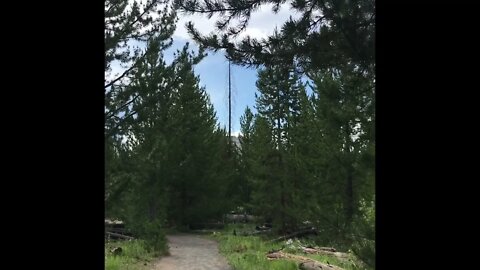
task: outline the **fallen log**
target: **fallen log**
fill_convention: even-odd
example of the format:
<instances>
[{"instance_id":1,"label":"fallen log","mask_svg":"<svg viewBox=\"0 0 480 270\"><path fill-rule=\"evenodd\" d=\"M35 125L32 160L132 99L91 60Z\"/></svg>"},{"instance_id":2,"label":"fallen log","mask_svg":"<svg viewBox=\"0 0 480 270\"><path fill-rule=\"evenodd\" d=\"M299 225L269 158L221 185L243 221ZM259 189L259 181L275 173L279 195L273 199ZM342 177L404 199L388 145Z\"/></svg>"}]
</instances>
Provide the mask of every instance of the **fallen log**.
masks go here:
<instances>
[{"instance_id":1,"label":"fallen log","mask_svg":"<svg viewBox=\"0 0 480 270\"><path fill-rule=\"evenodd\" d=\"M109 234L107 235L115 237L129 240L134 239L134 237L124 235L116 233L110 232L107 231L106 234Z\"/></svg>"},{"instance_id":2,"label":"fallen log","mask_svg":"<svg viewBox=\"0 0 480 270\"><path fill-rule=\"evenodd\" d=\"M351 256L347 253L345 253L333 251L330 250L335 250L334 248L326 249L316 248L302 247L302 251L305 253L310 254L318 254L336 257L340 259L347 259Z\"/></svg>"},{"instance_id":3,"label":"fallen log","mask_svg":"<svg viewBox=\"0 0 480 270\"><path fill-rule=\"evenodd\" d=\"M265 230L250 232L243 232L239 235L246 236L250 236L262 234L267 234L271 232L271 229L267 230Z\"/></svg>"},{"instance_id":4,"label":"fallen log","mask_svg":"<svg viewBox=\"0 0 480 270\"><path fill-rule=\"evenodd\" d=\"M320 252L321 251L314 248L305 247L301 247L301 248L304 253L311 254L316 254Z\"/></svg>"},{"instance_id":5,"label":"fallen log","mask_svg":"<svg viewBox=\"0 0 480 270\"><path fill-rule=\"evenodd\" d=\"M327 251L336 252L336 249L332 247L315 247L316 249L321 250Z\"/></svg>"},{"instance_id":6,"label":"fallen log","mask_svg":"<svg viewBox=\"0 0 480 270\"><path fill-rule=\"evenodd\" d=\"M127 229L123 228L119 228L113 227L112 228L108 227L107 229L106 227L106 231L110 232L117 233L121 234L126 235L129 233Z\"/></svg>"},{"instance_id":7,"label":"fallen log","mask_svg":"<svg viewBox=\"0 0 480 270\"><path fill-rule=\"evenodd\" d=\"M105 225L123 225L124 223L123 221L119 220L115 220L105 219Z\"/></svg>"},{"instance_id":8,"label":"fallen log","mask_svg":"<svg viewBox=\"0 0 480 270\"><path fill-rule=\"evenodd\" d=\"M285 254L286 253L276 251L276 252L267 253L267 255L266 255L268 259L283 259L287 258Z\"/></svg>"},{"instance_id":9,"label":"fallen log","mask_svg":"<svg viewBox=\"0 0 480 270\"><path fill-rule=\"evenodd\" d=\"M255 229L260 231L263 230L268 230L272 229L272 224L266 223L262 225L257 225L255 228Z\"/></svg>"},{"instance_id":10,"label":"fallen log","mask_svg":"<svg viewBox=\"0 0 480 270\"><path fill-rule=\"evenodd\" d=\"M350 257L351 256L347 253L338 252L334 252L320 251L321 252L317 254L320 254L330 256L331 256L341 259L349 259Z\"/></svg>"},{"instance_id":11,"label":"fallen log","mask_svg":"<svg viewBox=\"0 0 480 270\"><path fill-rule=\"evenodd\" d=\"M242 214L227 214L226 216L225 214L225 218L228 222L232 222L237 223L237 222L244 223L253 222L259 218L257 217L252 215Z\"/></svg>"},{"instance_id":12,"label":"fallen log","mask_svg":"<svg viewBox=\"0 0 480 270\"><path fill-rule=\"evenodd\" d=\"M271 242L276 242L285 240L290 238L304 236L304 235L315 234L317 233L317 231L314 227L310 228L295 232L278 238L271 240Z\"/></svg>"},{"instance_id":13,"label":"fallen log","mask_svg":"<svg viewBox=\"0 0 480 270\"><path fill-rule=\"evenodd\" d=\"M329 264L322 263L313 259L303 256L291 254L280 251L276 251L267 254L267 259L269 260L280 259L285 259L300 262L300 269L313 270L343 270L343 269L337 266Z\"/></svg>"}]
</instances>

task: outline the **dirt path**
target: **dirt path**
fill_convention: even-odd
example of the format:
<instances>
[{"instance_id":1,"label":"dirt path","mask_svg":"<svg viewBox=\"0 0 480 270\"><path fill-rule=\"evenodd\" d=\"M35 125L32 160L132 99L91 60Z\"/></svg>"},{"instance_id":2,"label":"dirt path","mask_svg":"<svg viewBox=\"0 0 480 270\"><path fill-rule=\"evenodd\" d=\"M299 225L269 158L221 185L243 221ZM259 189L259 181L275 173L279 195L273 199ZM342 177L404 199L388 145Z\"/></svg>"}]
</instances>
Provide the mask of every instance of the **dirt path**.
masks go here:
<instances>
[{"instance_id":1,"label":"dirt path","mask_svg":"<svg viewBox=\"0 0 480 270\"><path fill-rule=\"evenodd\" d=\"M163 257L160 261L156 263L153 269L156 270L230 270L232 269L228 264L225 258L219 254L217 244L215 241L197 235L187 234L178 234L176 235L171 235L167 236L170 254L170 256Z\"/></svg>"}]
</instances>

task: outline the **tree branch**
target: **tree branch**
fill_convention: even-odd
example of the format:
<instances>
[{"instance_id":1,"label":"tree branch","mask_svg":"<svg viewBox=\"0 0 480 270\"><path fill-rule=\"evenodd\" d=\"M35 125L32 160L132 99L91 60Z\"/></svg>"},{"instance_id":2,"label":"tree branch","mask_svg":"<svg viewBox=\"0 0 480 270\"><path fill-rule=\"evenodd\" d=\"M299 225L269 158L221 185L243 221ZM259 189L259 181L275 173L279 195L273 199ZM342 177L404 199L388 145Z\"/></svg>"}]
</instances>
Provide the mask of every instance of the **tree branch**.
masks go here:
<instances>
[{"instance_id":1,"label":"tree branch","mask_svg":"<svg viewBox=\"0 0 480 270\"><path fill-rule=\"evenodd\" d=\"M110 87L111 86L118 81L124 77L132 70L137 66L140 61L141 57L140 60L139 58L135 64L134 64L128 69L124 72L118 77L106 85L104 87L106 92L106 88Z\"/></svg>"},{"instance_id":2,"label":"tree branch","mask_svg":"<svg viewBox=\"0 0 480 270\"><path fill-rule=\"evenodd\" d=\"M188 12L191 13L211 13L209 14L218 13L229 12L233 13L237 13L240 11L248 10L252 8L253 6L263 1L260 0L256 0L258 1L253 1L249 4L242 7L232 7L224 8L208 8L208 11L205 7L193 8L189 8L182 3L185 1L179 1L177 2L178 6L182 8L183 10ZM233 14L231 17L234 16Z\"/></svg>"},{"instance_id":3,"label":"tree branch","mask_svg":"<svg viewBox=\"0 0 480 270\"><path fill-rule=\"evenodd\" d=\"M154 0L156 1L152 1L152 2L149 6L145 7L144 11L138 16L137 17L129 26L129 27L133 27L135 23L137 23L143 15L144 15L151 10L150 9L154 7L158 2L158 0ZM125 27L123 32L122 33L126 31L127 27Z\"/></svg>"},{"instance_id":4,"label":"tree branch","mask_svg":"<svg viewBox=\"0 0 480 270\"><path fill-rule=\"evenodd\" d=\"M106 137L108 137L113 136L118 129L122 126L126 119L127 119L138 112L134 111L132 111L131 113L121 119L119 123L107 133Z\"/></svg>"},{"instance_id":5,"label":"tree branch","mask_svg":"<svg viewBox=\"0 0 480 270\"><path fill-rule=\"evenodd\" d=\"M120 2L116 1L118 2L112 3L112 1L109 1L110 5L111 4L107 11L105 13L106 16L109 12L110 14L111 9L117 6Z\"/></svg>"},{"instance_id":6,"label":"tree branch","mask_svg":"<svg viewBox=\"0 0 480 270\"><path fill-rule=\"evenodd\" d=\"M114 116L117 112L126 107L135 101L140 95L141 94L137 94L133 99L128 102L124 104L118 108L114 110L107 113L106 118L107 120Z\"/></svg>"}]
</instances>

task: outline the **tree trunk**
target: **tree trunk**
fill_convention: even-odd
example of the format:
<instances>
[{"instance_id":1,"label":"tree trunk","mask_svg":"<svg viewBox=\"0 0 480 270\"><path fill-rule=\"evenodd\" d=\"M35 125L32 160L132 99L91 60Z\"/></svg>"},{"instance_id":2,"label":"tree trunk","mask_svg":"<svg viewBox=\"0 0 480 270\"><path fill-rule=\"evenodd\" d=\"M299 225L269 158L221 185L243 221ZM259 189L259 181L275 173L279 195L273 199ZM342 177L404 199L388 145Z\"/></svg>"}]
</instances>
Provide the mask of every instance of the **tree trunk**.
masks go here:
<instances>
[{"instance_id":1,"label":"tree trunk","mask_svg":"<svg viewBox=\"0 0 480 270\"><path fill-rule=\"evenodd\" d=\"M116 238L129 239L127 240L131 239L135 239L133 237L120 234L111 232L107 232L105 233L111 236L118 237Z\"/></svg>"},{"instance_id":2,"label":"tree trunk","mask_svg":"<svg viewBox=\"0 0 480 270\"><path fill-rule=\"evenodd\" d=\"M353 191L353 174L351 165L350 164L347 173L346 194L346 206L345 210L346 218L347 225L350 225L353 219L354 208Z\"/></svg>"},{"instance_id":3,"label":"tree trunk","mask_svg":"<svg viewBox=\"0 0 480 270\"><path fill-rule=\"evenodd\" d=\"M346 135L345 139L346 139L345 151L346 155L346 162L345 164L347 173L345 191L346 199L345 204L345 211L346 225L349 226L353 219L354 209L353 186L353 161L352 157L353 153L351 153L351 132L350 123L347 122L345 130Z\"/></svg>"},{"instance_id":4,"label":"tree trunk","mask_svg":"<svg viewBox=\"0 0 480 270\"><path fill-rule=\"evenodd\" d=\"M271 240L271 242L276 242L288 239L294 237L304 236L305 235L318 233L317 232L315 228L308 228L310 229L306 229L296 232Z\"/></svg>"},{"instance_id":5,"label":"tree trunk","mask_svg":"<svg viewBox=\"0 0 480 270\"><path fill-rule=\"evenodd\" d=\"M304 256L289 254L290 253L285 253L281 251L276 251L267 254L267 258L270 260L279 259L285 259L294 261L299 262L301 262L299 266L300 269L309 270L343 270L343 269L337 266L323 263Z\"/></svg>"},{"instance_id":6,"label":"tree trunk","mask_svg":"<svg viewBox=\"0 0 480 270\"><path fill-rule=\"evenodd\" d=\"M334 251L336 250L332 248L316 248L302 247L302 251L305 253L310 254L318 254L330 256L335 257L339 259L347 259L351 256L347 253L339 252Z\"/></svg>"},{"instance_id":7,"label":"tree trunk","mask_svg":"<svg viewBox=\"0 0 480 270\"><path fill-rule=\"evenodd\" d=\"M181 194L181 203L180 220L180 224L184 224L185 220L185 209L187 204L186 199L186 191L185 184L183 184Z\"/></svg>"}]
</instances>

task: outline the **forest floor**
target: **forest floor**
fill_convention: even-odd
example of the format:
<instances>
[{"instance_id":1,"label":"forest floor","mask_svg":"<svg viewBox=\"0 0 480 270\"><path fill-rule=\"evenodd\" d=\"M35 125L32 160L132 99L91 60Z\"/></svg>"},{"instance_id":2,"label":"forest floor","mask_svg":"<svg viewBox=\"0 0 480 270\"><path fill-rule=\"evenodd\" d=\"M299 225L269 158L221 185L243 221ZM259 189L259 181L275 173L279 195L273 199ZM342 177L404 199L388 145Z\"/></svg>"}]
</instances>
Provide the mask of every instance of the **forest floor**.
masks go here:
<instances>
[{"instance_id":1,"label":"forest floor","mask_svg":"<svg viewBox=\"0 0 480 270\"><path fill-rule=\"evenodd\" d=\"M158 262L154 264L154 270L179 270L183 269L196 270L230 270L232 269L228 264L226 259L219 253L217 242L200 235L190 234L173 234L167 236L170 255L161 258Z\"/></svg>"}]
</instances>

